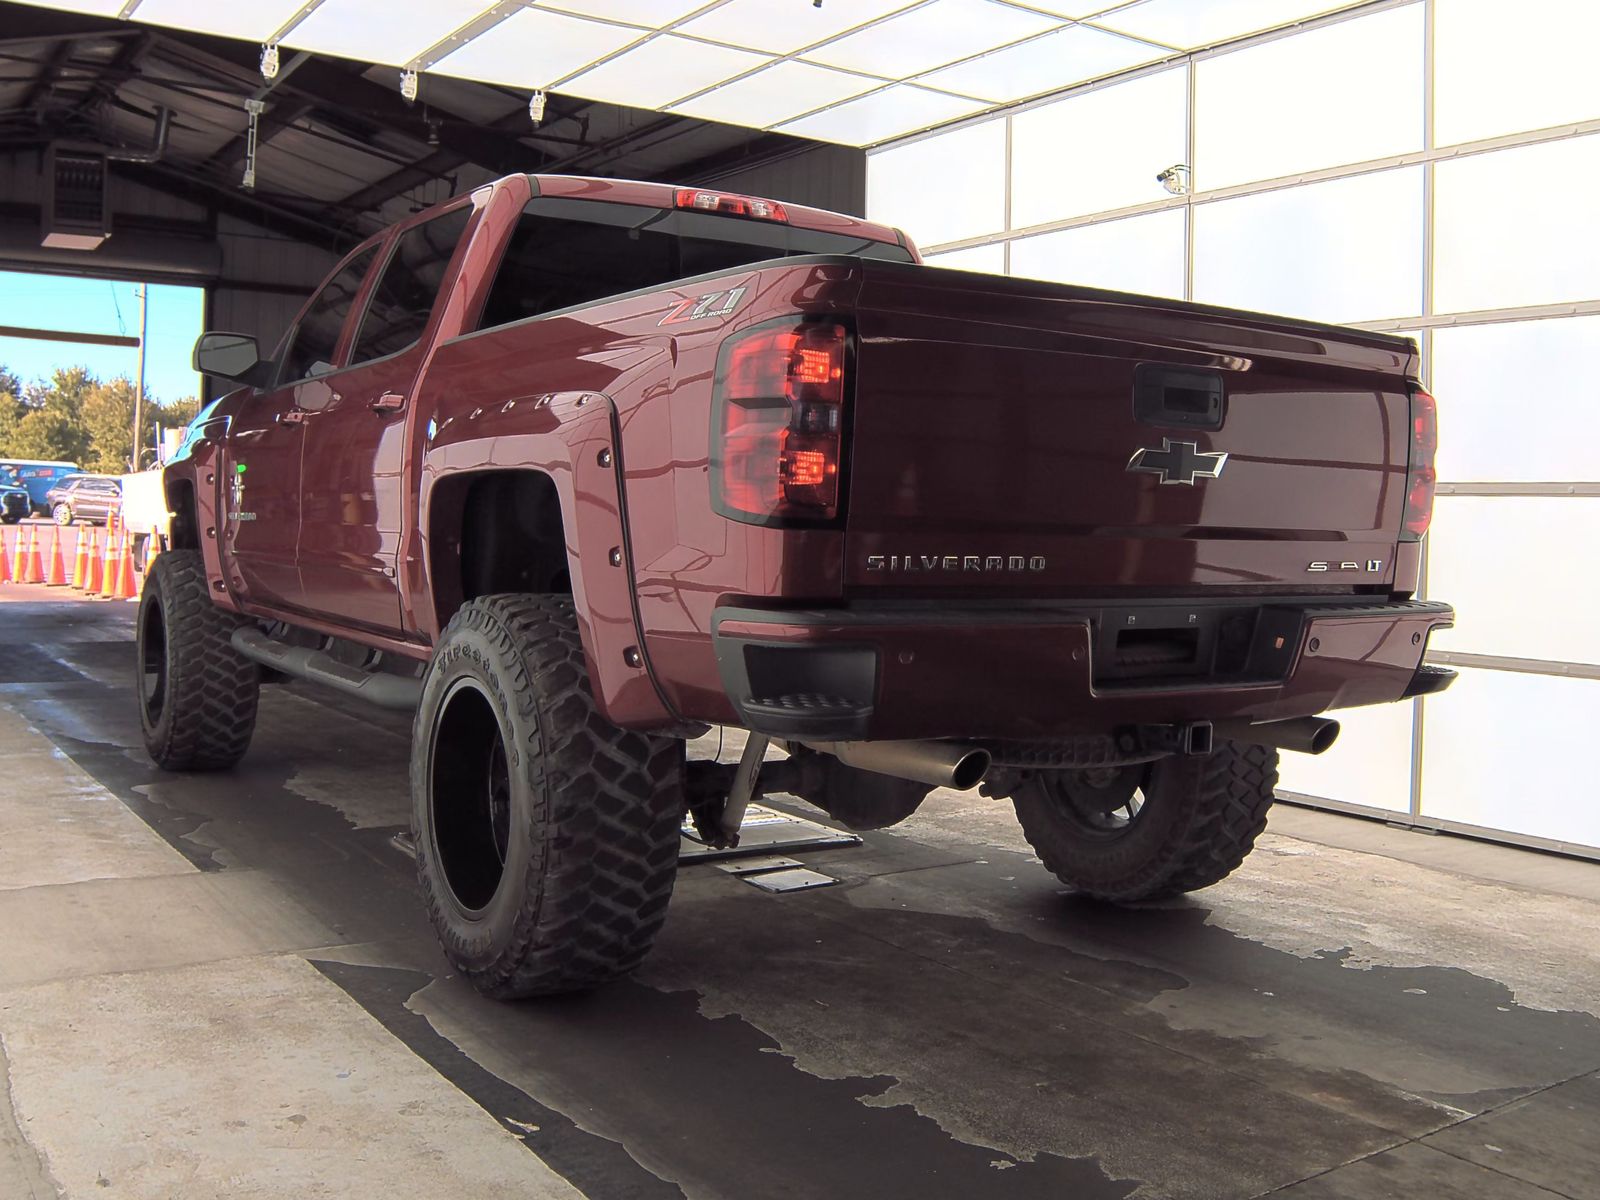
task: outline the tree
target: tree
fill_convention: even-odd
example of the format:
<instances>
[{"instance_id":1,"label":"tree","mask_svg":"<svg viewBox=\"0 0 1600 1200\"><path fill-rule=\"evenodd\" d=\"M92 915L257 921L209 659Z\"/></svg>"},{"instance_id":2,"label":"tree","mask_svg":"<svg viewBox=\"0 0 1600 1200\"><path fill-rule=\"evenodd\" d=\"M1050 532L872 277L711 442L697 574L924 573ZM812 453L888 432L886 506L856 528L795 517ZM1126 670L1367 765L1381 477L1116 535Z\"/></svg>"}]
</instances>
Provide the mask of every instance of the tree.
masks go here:
<instances>
[{"instance_id":1,"label":"tree","mask_svg":"<svg viewBox=\"0 0 1600 1200\"><path fill-rule=\"evenodd\" d=\"M73 461L95 472L121 473L130 469L135 384L124 375L103 382L82 367L56 370L49 380L23 386L16 376L0 366L0 457ZM150 466L156 427L183 428L199 410L200 402L191 396L163 406L147 393L141 415L140 466Z\"/></svg>"},{"instance_id":2,"label":"tree","mask_svg":"<svg viewBox=\"0 0 1600 1200\"><path fill-rule=\"evenodd\" d=\"M82 425L82 408L85 395L96 382L85 368L56 369L48 383L40 380L24 389L22 397L23 415L15 423L3 452L15 458L33 458L81 462L89 448L89 438Z\"/></svg>"},{"instance_id":3,"label":"tree","mask_svg":"<svg viewBox=\"0 0 1600 1200\"><path fill-rule=\"evenodd\" d=\"M201 402L198 397L189 396L178 400L158 405L157 410L157 420L164 426L170 428L187 426L198 413L201 407Z\"/></svg>"},{"instance_id":4,"label":"tree","mask_svg":"<svg viewBox=\"0 0 1600 1200\"><path fill-rule=\"evenodd\" d=\"M95 383L86 390L81 403L81 425L89 443L84 463L90 470L105 473L120 473L128 470L131 455L132 425L136 387L125 375L107 381ZM147 406L142 416L142 424L153 428L153 420ZM148 444L148 437L140 437L141 446Z\"/></svg>"},{"instance_id":5,"label":"tree","mask_svg":"<svg viewBox=\"0 0 1600 1200\"><path fill-rule=\"evenodd\" d=\"M10 453L9 449L18 424L27 411L23 404L21 383L17 376L4 367L0 365L0 454Z\"/></svg>"}]
</instances>

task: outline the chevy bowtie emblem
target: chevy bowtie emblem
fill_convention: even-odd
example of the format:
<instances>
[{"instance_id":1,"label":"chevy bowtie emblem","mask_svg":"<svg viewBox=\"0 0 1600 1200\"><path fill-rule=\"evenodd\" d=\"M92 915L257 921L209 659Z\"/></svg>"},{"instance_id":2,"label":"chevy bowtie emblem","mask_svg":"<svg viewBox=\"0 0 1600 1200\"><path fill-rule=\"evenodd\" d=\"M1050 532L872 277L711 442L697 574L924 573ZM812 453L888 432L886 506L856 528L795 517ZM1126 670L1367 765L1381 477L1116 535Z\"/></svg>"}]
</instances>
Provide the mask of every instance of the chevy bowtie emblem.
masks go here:
<instances>
[{"instance_id":1,"label":"chevy bowtie emblem","mask_svg":"<svg viewBox=\"0 0 1600 1200\"><path fill-rule=\"evenodd\" d=\"M1162 449L1141 448L1132 455L1126 469L1131 472L1145 472L1159 475L1162 484L1179 484L1192 486L1198 478L1215 478L1220 476L1229 455L1224 452L1200 452L1195 442L1175 442L1164 438Z\"/></svg>"}]
</instances>

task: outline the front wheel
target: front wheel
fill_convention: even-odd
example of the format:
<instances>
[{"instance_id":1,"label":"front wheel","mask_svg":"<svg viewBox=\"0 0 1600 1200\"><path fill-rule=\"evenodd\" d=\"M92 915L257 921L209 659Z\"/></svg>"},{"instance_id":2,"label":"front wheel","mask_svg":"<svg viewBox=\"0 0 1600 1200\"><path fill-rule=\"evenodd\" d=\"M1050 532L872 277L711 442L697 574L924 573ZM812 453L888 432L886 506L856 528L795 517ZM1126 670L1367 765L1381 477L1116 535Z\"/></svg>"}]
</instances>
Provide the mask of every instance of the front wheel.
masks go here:
<instances>
[{"instance_id":1,"label":"front wheel","mask_svg":"<svg viewBox=\"0 0 1600 1200\"><path fill-rule=\"evenodd\" d=\"M57 525L65 526L72 524L74 518L72 510L67 503L57 503L51 511L51 517Z\"/></svg>"},{"instance_id":2,"label":"front wheel","mask_svg":"<svg viewBox=\"0 0 1600 1200\"><path fill-rule=\"evenodd\" d=\"M212 603L200 551L180 550L161 556L145 580L137 618L138 691L143 739L149 755L160 768L173 771L206 771L230 768L244 755L253 734L259 694L259 668L239 653L229 639L242 620Z\"/></svg>"},{"instance_id":3,"label":"front wheel","mask_svg":"<svg viewBox=\"0 0 1600 1200\"><path fill-rule=\"evenodd\" d=\"M461 608L446 627L429 665L414 725L411 776L419 876L436 931L451 964L488 996L511 999L583 990L628 974L643 960L663 923L675 878L683 804L683 742L620 729L603 718L594 701L572 600L566 596L498 595L477 598Z\"/></svg>"},{"instance_id":4,"label":"front wheel","mask_svg":"<svg viewBox=\"0 0 1600 1200\"><path fill-rule=\"evenodd\" d=\"M1273 799L1277 775L1277 751L1268 747L1221 742L1211 756L1173 757L1128 767L1040 772L1013 797L1024 834L1048 870L1073 889L1099 899L1122 902L1157 899L1210 886L1234 871L1252 850Z\"/></svg>"}]
</instances>

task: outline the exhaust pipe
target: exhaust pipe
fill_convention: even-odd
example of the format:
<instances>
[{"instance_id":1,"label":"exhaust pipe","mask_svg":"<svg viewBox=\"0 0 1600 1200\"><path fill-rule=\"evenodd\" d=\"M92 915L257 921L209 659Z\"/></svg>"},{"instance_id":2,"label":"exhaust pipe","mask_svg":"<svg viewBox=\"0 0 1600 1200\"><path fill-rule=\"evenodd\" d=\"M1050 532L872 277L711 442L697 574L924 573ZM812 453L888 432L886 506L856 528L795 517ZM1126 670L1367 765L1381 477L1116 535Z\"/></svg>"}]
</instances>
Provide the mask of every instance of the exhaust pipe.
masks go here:
<instances>
[{"instance_id":1,"label":"exhaust pipe","mask_svg":"<svg viewBox=\"0 0 1600 1200\"><path fill-rule=\"evenodd\" d=\"M975 787L986 776L991 764L991 756L987 750L967 745L935 741L872 741L816 742L807 741L802 744L813 750L832 756L849 766L876 773L962 791Z\"/></svg>"},{"instance_id":2,"label":"exhaust pipe","mask_svg":"<svg viewBox=\"0 0 1600 1200\"><path fill-rule=\"evenodd\" d=\"M1256 723L1240 720L1217 721L1213 723L1214 734L1219 738L1249 744L1261 745L1315 755L1323 753L1336 742L1341 727L1336 720L1322 717L1303 718Z\"/></svg>"}]
</instances>

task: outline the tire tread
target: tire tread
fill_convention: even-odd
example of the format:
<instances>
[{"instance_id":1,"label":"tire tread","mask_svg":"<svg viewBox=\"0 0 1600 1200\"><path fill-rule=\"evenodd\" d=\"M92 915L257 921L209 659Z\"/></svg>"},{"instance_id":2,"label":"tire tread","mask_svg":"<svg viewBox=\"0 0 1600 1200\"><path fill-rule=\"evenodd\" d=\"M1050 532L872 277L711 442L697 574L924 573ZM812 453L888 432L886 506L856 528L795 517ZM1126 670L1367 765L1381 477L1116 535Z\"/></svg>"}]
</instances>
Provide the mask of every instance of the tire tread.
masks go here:
<instances>
[{"instance_id":1,"label":"tire tread","mask_svg":"<svg viewBox=\"0 0 1600 1200\"><path fill-rule=\"evenodd\" d=\"M1084 859L1085 842L1061 819L1052 815L1043 801L1018 795L1016 807L1025 837L1047 869L1070 887L1094 898L1115 902L1158 900L1211 886L1239 868L1265 827L1277 780L1277 752L1269 747L1223 742L1205 758L1167 760L1158 766L1166 770L1165 782L1145 803L1173 806L1167 834L1141 857L1108 853L1091 866Z\"/></svg>"},{"instance_id":2,"label":"tire tread","mask_svg":"<svg viewBox=\"0 0 1600 1200\"><path fill-rule=\"evenodd\" d=\"M601 714L592 695L574 604L568 596L505 594L477 598L457 611L439 641L442 650L457 632L469 628L488 640L509 670L507 699L534 719L525 745L517 746L536 809L529 822L531 864L511 936L486 965L473 963L470 946L449 919L420 828L418 866L433 923L450 960L481 992L505 1000L585 990L631 973L645 957L664 922L675 879L682 809L681 742L618 728ZM413 790L426 788L427 732L419 725L414 737Z\"/></svg>"},{"instance_id":3,"label":"tire tread","mask_svg":"<svg viewBox=\"0 0 1600 1200\"><path fill-rule=\"evenodd\" d=\"M201 554L196 550L174 550L160 556L146 581L141 604L141 629L144 605L154 603L163 604L167 651L168 690L163 707L163 719L153 726L140 706L146 746L157 766L173 771L212 771L233 767L245 753L252 739L259 699L259 667L232 647L231 634L244 620L217 607L212 600Z\"/></svg>"}]
</instances>

